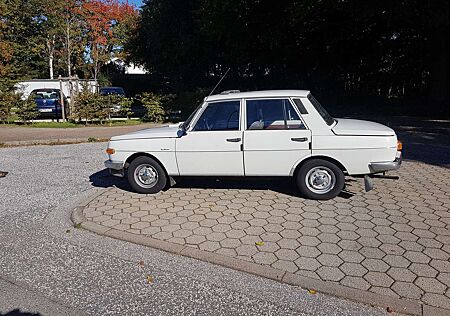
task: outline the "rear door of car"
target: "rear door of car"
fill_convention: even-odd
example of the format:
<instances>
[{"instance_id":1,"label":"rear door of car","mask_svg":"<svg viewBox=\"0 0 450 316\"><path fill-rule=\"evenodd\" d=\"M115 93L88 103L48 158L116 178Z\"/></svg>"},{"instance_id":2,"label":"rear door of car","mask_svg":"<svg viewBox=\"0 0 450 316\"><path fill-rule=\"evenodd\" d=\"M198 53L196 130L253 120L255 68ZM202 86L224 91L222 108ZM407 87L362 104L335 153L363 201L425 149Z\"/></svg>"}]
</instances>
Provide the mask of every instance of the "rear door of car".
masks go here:
<instances>
[{"instance_id":1,"label":"rear door of car","mask_svg":"<svg viewBox=\"0 0 450 316\"><path fill-rule=\"evenodd\" d=\"M284 98L268 98L246 99L244 103L245 113L245 120L243 136L244 162L245 176L288 176L299 161L311 155L311 132L307 127L298 110L290 98L286 97Z\"/></svg>"}]
</instances>

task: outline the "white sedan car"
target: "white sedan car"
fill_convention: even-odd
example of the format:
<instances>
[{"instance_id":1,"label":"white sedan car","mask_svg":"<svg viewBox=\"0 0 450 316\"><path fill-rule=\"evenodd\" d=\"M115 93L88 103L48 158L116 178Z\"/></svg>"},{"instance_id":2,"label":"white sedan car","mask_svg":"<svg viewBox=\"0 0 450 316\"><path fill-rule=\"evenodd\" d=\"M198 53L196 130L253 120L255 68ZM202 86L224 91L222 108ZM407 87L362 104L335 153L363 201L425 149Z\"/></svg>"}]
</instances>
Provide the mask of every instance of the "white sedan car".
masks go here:
<instances>
[{"instance_id":1,"label":"white sedan car","mask_svg":"<svg viewBox=\"0 0 450 316\"><path fill-rule=\"evenodd\" d=\"M109 158L105 163L113 175L126 176L132 188L139 193L156 193L173 182L173 176L259 176L263 182L265 177L293 177L303 195L312 199L329 199L338 195L345 186L345 176L365 176L366 186L372 187L368 175L398 169L401 163L401 146L393 129L377 123L350 119L333 119L307 90L278 90L250 92L228 92L207 97L185 122L177 125L148 129L111 138L107 150Z\"/></svg>"}]
</instances>

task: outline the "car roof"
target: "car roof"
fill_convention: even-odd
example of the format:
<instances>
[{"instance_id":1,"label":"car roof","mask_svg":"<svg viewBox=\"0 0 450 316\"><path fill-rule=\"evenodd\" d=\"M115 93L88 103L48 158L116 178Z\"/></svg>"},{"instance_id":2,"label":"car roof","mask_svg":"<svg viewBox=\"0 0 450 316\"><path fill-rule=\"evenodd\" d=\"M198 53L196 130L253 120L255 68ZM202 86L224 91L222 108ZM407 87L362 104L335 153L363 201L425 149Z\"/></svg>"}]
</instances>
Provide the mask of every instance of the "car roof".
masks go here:
<instances>
[{"instance_id":1,"label":"car roof","mask_svg":"<svg viewBox=\"0 0 450 316\"><path fill-rule=\"evenodd\" d=\"M309 94L309 90L264 90L262 91L238 92L230 91L232 92L224 92L220 94L212 95L205 98L205 101L214 101L231 99L244 98L250 98L273 97L305 97Z\"/></svg>"}]
</instances>

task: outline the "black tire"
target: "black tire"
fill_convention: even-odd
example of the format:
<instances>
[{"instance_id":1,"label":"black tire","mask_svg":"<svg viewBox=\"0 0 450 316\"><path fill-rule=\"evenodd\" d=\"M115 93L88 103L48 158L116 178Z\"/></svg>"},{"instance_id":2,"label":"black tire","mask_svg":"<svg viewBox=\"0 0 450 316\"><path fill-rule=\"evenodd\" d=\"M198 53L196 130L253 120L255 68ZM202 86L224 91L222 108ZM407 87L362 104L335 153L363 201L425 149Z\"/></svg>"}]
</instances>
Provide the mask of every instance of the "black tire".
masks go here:
<instances>
[{"instance_id":1,"label":"black tire","mask_svg":"<svg viewBox=\"0 0 450 316\"><path fill-rule=\"evenodd\" d=\"M326 200L334 198L343 190L345 183L345 177L343 171L335 164L326 160L320 159L314 159L306 162L300 169L296 176L296 181L300 191L306 198L317 200ZM315 178L314 174L318 175ZM322 185L324 189L321 189ZM321 183L324 179L325 181Z\"/></svg>"},{"instance_id":2,"label":"black tire","mask_svg":"<svg viewBox=\"0 0 450 316\"><path fill-rule=\"evenodd\" d=\"M132 161L129 165L127 175L129 183L135 192L146 194L152 194L157 193L166 187L167 183L167 178L166 173L162 166L158 162L151 158L146 156L139 156ZM151 176L149 182L153 178L155 178L153 182L148 184L142 183L142 178L146 177L145 172L150 172ZM138 175L141 170L144 174Z\"/></svg>"}]
</instances>

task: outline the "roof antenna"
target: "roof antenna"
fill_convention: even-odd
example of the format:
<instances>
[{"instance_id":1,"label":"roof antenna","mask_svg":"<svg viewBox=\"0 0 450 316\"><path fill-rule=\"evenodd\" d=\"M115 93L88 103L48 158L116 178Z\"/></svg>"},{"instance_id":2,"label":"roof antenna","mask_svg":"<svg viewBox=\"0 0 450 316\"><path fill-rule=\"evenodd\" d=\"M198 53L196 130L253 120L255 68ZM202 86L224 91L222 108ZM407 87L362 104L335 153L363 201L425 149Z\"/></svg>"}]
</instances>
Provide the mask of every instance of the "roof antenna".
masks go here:
<instances>
[{"instance_id":1,"label":"roof antenna","mask_svg":"<svg viewBox=\"0 0 450 316\"><path fill-rule=\"evenodd\" d=\"M216 85L212 90L208 96L211 96L216 89L220 84L224 78L225 78L229 71L230 71L231 67L229 67L225 74L224 74Z\"/></svg>"}]
</instances>

